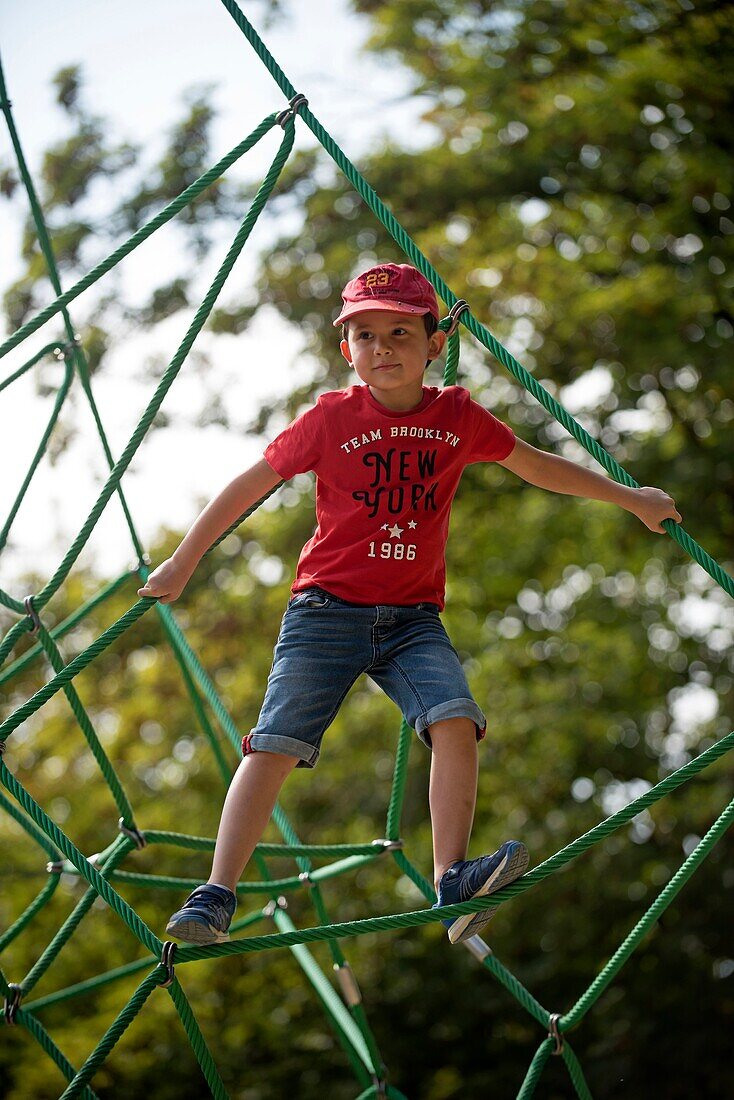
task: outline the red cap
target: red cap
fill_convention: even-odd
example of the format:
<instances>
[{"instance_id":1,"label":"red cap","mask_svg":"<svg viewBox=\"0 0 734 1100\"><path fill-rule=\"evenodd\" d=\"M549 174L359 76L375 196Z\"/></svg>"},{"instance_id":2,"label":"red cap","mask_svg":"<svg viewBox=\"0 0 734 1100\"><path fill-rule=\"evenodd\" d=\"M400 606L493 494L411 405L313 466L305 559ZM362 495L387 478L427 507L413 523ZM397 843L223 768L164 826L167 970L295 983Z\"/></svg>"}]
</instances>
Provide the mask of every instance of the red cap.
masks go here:
<instances>
[{"instance_id":1,"label":"red cap","mask_svg":"<svg viewBox=\"0 0 734 1100\"><path fill-rule=\"evenodd\" d=\"M432 314L438 321L439 310L435 291L426 278L412 265L387 263L371 268L346 284L342 293L343 307L338 317L333 323L338 326L353 315L370 310L387 311L415 315Z\"/></svg>"}]
</instances>

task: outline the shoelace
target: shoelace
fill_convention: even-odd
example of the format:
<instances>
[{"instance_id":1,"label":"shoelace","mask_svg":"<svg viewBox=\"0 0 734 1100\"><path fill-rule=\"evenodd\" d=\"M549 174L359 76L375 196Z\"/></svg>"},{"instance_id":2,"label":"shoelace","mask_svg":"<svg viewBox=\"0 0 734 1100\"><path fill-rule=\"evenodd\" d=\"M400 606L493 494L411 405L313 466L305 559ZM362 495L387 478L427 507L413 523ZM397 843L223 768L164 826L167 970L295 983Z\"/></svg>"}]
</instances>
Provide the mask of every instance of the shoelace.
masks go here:
<instances>
[{"instance_id":1,"label":"shoelace","mask_svg":"<svg viewBox=\"0 0 734 1100\"><path fill-rule=\"evenodd\" d=\"M213 914L220 908L224 907L226 903L224 899L219 897L210 890L203 890L199 893L193 894L188 900L185 907L192 906L196 906L205 909L208 913Z\"/></svg>"}]
</instances>

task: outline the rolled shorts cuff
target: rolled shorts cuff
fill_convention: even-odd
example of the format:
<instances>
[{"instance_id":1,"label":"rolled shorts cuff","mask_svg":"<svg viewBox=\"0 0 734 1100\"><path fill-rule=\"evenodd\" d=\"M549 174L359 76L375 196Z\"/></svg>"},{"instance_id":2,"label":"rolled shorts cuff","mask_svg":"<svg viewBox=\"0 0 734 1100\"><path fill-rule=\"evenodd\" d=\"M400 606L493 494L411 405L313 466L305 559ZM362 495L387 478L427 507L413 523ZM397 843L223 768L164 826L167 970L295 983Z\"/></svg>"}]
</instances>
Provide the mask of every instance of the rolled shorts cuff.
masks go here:
<instances>
[{"instance_id":1,"label":"rolled shorts cuff","mask_svg":"<svg viewBox=\"0 0 734 1100\"><path fill-rule=\"evenodd\" d=\"M419 738L427 747L432 748L428 727L437 721L454 718L465 717L471 720L475 723L477 734L477 741L481 741L485 737L487 724L485 715L476 703L471 698L458 698L435 705L417 719L415 727L416 733Z\"/></svg>"},{"instance_id":2,"label":"rolled shorts cuff","mask_svg":"<svg viewBox=\"0 0 734 1100\"><path fill-rule=\"evenodd\" d=\"M298 757L299 762L295 767L303 767L314 768L319 758L320 750L304 741L288 736L273 734L259 734L254 731L242 738L242 749L243 757L257 751L263 751Z\"/></svg>"}]
</instances>

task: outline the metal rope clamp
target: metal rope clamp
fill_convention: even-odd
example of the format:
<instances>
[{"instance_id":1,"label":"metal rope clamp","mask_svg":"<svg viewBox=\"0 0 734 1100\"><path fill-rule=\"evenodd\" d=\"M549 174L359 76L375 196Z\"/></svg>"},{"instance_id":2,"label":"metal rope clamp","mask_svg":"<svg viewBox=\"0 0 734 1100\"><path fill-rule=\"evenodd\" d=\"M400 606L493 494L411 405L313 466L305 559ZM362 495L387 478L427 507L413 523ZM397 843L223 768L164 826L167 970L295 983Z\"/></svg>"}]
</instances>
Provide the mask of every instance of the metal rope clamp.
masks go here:
<instances>
[{"instance_id":1,"label":"metal rope clamp","mask_svg":"<svg viewBox=\"0 0 734 1100\"><path fill-rule=\"evenodd\" d=\"M564 1040L559 1028L561 1017L561 1013L555 1013L550 1015L549 1022L549 1037L553 1039L556 1044L552 1052L553 1056L562 1054L564 1046Z\"/></svg>"},{"instance_id":2,"label":"metal rope clamp","mask_svg":"<svg viewBox=\"0 0 734 1100\"><path fill-rule=\"evenodd\" d=\"M284 128L288 121L294 118L301 107L308 106L308 100L302 93L298 93L289 100L289 107L280 112L276 117L276 123Z\"/></svg>"},{"instance_id":3,"label":"metal rope clamp","mask_svg":"<svg viewBox=\"0 0 734 1100\"><path fill-rule=\"evenodd\" d=\"M353 1007L359 1005L362 1001L362 994L356 979L349 963L345 960L342 964L334 963L333 968L340 986L343 998L348 1007Z\"/></svg>"},{"instance_id":4,"label":"metal rope clamp","mask_svg":"<svg viewBox=\"0 0 734 1100\"><path fill-rule=\"evenodd\" d=\"M145 847L147 843L144 833L133 826L129 827L125 825L124 818L120 817L118 824L119 831L133 841L137 849L141 849Z\"/></svg>"},{"instance_id":5,"label":"metal rope clamp","mask_svg":"<svg viewBox=\"0 0 734 1100\"><path fill-rule=\"evenodd\" d=\"M37 633L41 626L41 622L37 611L33 603L33 595L29 595L25 597L23 601L26 612L31 619L32 625L29 631L32 634Z\"/></svg>"},{"instance_id":6,"label":"metal rope clamp","mask_svg":"<svg viewBox=\"0 0 734 1100\"><path fill-rule=\"evenodd\" d=\"M168 988L173 982L175 978L174 961L174 957L177 944L171 941L166 941L163 945L160 962L166 968L167 976L159 985L162 988Z\"/></svg>"},{"instance_id":7,"label":"metal rope clamp","mask_svg":"<svg viewBox=\"0 0 734 1100\"><path fill-rule=\"evenodd\" d=\"M287 900L284 896L280 896L276 899L271 899L263 908L262 913L263 917L269 918L273 916L277 910L286 910L288 906Z\"/></svg>"},{"instance_id":8,"label":"metal rope clamp","mask_svg":"<svg viewBox=\"0 0 734 1100\"><path fill-rule=\"evenodd\" d=\"M469 305L465 300L459 299L451 308L447 316L450 321L449 327L445 330L447 337L453 336L458 329L460 322L461 315L465 310L469 310Z\"/></svg>"},{"instance_id":9,"label":"metal rope clamp","mask_svg":"<svg viewBox=\"0 0 734 1100\"><path fill-rule=\"evenodd\" d=\"M20 1005L22 994L22 988L19 984L13 983L8 983L9 995L5 998L4 1007L4 1016L6 1024L10 1026L14 1026L16 1021L16 1015Z\"/></svg>"},{"instance_id":10,"label":"metal rope clamp","mask_svg":"<svg viewBox=\"0 0 734 1100\"><path fill-rule=\"evenodd\" d=\"M54 348L54 355L57 360L62 361L66 361L72 355L76 348L81 347L81 337L79 333L74 333L73 339Z\"/></svg>"},{"instance_id":11,"label":"metal rope clamp","mask_svg":"<svg viewBox=\"0 0 734 1100\"><path fill-rule=\"evenodd\" d=\"M401 839L395 839L377 838L371 842L372 846L381 849L381 851L385 852L393 850L401 850L404 846L404 841Z\"/></svg>"}]
</instances>

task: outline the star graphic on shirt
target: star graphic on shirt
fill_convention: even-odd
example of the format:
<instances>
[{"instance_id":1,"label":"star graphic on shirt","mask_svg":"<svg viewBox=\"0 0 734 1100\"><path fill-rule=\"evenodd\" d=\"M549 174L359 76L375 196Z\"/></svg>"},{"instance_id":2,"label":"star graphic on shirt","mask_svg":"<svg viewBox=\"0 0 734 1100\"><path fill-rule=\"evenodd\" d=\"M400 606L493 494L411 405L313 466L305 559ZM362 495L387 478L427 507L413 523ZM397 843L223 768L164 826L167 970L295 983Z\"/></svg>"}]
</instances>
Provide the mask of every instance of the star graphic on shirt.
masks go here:
<instances>
[{"instance_id":1,"label":"star graphic on shirt","mask_svg":"<svg viewBox=\"0 0 734 1100\"><path fill-rule=\"evenodd\" d=\"M392 537L397 538L401 538L403 533L403 529L396 524L392 527L388 529Z\"/></svg>"},{"instance_id":2,"label":"star graphic on shirt","mask_svg":"<svg viewBox=\"0 0 734 1100\"><path fill-rule=\"evenodd\" d=\"M386 531L387 531L390 529L388 524L386 523L382 525L381 530Z\"/></svg>"},{"instance_id":3,"label":"star graphic on shirt","mask_svg":"<svg viewBox=\"0 0 734 1100\"><path fill-rule=\"evenodd\" d=\"M416 529L418 524L414 521L412 520L408 522L408 528L412 530Z\"/></svg>"}]
</instances>

